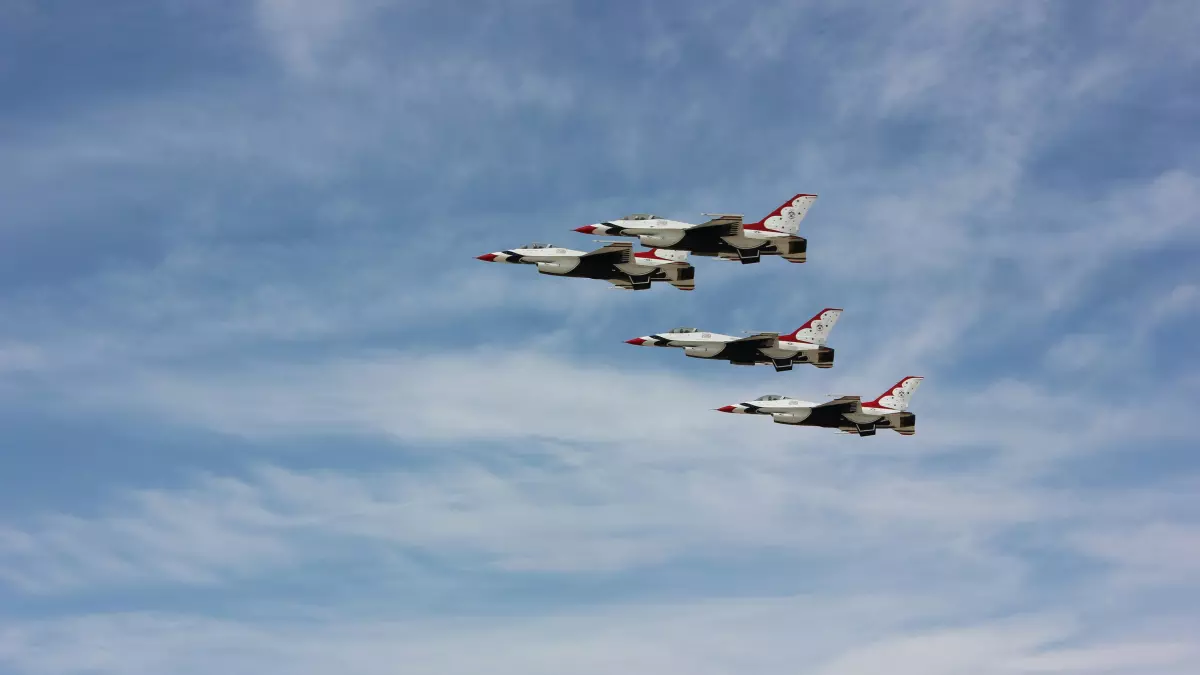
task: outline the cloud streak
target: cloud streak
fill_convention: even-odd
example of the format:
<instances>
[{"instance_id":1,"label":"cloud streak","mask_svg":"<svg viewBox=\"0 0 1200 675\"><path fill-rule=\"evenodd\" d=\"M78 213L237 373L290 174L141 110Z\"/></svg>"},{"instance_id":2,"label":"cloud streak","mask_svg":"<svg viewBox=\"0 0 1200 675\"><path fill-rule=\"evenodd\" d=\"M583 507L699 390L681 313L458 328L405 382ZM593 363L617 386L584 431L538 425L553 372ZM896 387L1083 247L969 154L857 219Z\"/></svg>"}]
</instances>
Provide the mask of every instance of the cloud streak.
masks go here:
<instances>
[{"instance_id":1,"label":"cloud streak","mask_svg":"<svg viewBox=\"0 0 1200 675\"><path fill-rule=\"evenodd\" d=\"M1189 109L1198 15L1179 3L1140 8L930 3L707 3L654 10L525 2L520 13L487 8L455 13L417 2L263 0L238 12L173 4L232 31L145 29L161 39L159 75L64 106L36 97L4 118L0 201L0 422L11 422L0 458L0 490L11 505L36 488L40 505L0 518L0 667L28 673L344 672L733 672L1173 675L1197 670L1195 480L1191 431L1170 416L1200 392L1200 370L1183 339L1196 322L1196 286L1188 265L1200 219L1200 181ZM700 211L766 212L798 189L822 194L800 232L811 241L805 266L698 263L697 294L628 293L477 264L473 255L535 239L585 247L570 228L636 210L692 219ZM625 347L620 340L682 323L722 331L791 329L822 306L844 306L834 370L780 374ZM909 373L928 377L914 404L919 434L858 439L713 413L711 408L767 393L872 395ZM95 471L86 496L24 477L62 471ZM223 58L199 65L169 42L219 39ZM135 456L155 466L126 473ZM101 83L112 68L82 73Z\"/></svg>"}]
</instances>

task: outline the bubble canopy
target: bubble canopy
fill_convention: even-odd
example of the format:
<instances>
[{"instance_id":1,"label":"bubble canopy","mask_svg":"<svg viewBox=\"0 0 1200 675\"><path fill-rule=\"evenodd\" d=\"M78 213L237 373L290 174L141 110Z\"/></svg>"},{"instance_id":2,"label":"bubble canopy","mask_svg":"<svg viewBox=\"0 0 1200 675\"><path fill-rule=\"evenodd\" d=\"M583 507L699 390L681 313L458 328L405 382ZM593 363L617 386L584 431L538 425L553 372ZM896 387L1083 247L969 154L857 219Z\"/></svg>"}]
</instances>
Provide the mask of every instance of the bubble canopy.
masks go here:
<instances>
[{"instance_id":1,"label":"bubble canopy","mask_svg":"<svg viewBox=\"0 0 1200 675\"><path fill-rule=\"evenodd\" d=\"M656 220L661 219L657 216L652 214L631 214L622 218L621 220L631 221L652 220Z\"/></svg>"},{"instance_id":2,"label":"bubble canopy","mask_svg":"<svg viewBox=\"0 0 1200 675\"><path fill-rule=\"evenodd\" d=\"M771 395L764 395L754 400L758 401L772 401L785 400L787 397L780 395L769 394Z\"/></svg>"}]
</instances>

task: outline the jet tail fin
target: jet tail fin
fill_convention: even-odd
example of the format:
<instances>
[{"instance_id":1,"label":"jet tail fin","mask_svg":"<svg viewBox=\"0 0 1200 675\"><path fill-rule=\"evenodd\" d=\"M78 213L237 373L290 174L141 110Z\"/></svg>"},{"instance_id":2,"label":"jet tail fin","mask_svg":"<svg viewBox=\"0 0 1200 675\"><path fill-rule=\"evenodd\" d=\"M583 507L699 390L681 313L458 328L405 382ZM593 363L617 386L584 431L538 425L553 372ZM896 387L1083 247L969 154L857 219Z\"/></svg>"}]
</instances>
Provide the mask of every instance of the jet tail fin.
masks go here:
<instances>
[{"instance_id":1,"label":"jet tail fin","mask_svg":"<svg viewBox=\"0 0 1200 675\"><path fill-rule=\"evenodd\" d=\"M811 194L797 194L756 223L742 225L744 229L751 229L766 230L793 235L798 233L800 224L810 207L817 200L817 195Z\"/></svg>"},{"instance_id":2,"label":"jet tail fin","mask_svg":"<svg viewBox=\"0 0 1200 675\"><path fill-rule=\"evenodd\" d=\"M832 330L843 312L842 308L824 308L801 326L791 333L779 339L796 342L805 342L821 346L825 345Z\"/></svg>"},{"instance_id":3,"label":"jet tail fin","mask_svg":"<svg viewBox=\"0 0 1200 675\"><path fill-rule=\"evenodd\" d=\"M903 379L877 398L868 403L864 403L862 406L883 407L899 411L906 411L913 395L924 377L911 376Z\"/></svg>"}]
</instances>

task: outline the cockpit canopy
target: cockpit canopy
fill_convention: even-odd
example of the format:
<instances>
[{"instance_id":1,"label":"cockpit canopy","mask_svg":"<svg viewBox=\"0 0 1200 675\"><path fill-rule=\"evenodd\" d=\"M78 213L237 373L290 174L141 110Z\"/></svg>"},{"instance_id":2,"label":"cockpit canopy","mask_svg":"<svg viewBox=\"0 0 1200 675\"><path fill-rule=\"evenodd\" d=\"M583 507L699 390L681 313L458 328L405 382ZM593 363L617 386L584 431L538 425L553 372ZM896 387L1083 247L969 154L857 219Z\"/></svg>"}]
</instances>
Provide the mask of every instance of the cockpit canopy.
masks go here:
<instances>
[{"instance_id":1,"label":"cockpit canopy","mask_svg":"<svg viewBox=\"0 0 1200 675\"><path fill-rule=\"evenodd\" d=\"M652 220L656 220L660 219L658 216L650 214L631 214L622 218L622 220L633 221Z\"/></svg>"},{"instance_id":2,"label":"cockpit canopy","mask_svg":"<svg viewBox=\"0 0 1200 675\"><path fill-rule=\"evenodd\" d=\"M535 249L540 249L553 248L554 246L550 244L538 243L528 243L520 248L524 250Z\"/></svg>"},{"instance_id":3,"label":"cockpit canopy","mask_svg":"<svg viewBox=\"0 0 1200 675\"><path fill-rule=\"evenodd\" d=\"M771 401L784 400L788 397L780 395L775 395L765 395L760 397L754 400L761 401Z\"/></svg>"},{"instance_id":4,"label":"cockpit canopy","mask_svg":"<svg viewBox=\"0 0 1200 675\"><path fill-rule=\"evenodd\" d=\"M694 333L699 332L697 328L691 327L678 327L671 330L670 332L675 334L682 333Z\"/></svg>"}]
</instances>

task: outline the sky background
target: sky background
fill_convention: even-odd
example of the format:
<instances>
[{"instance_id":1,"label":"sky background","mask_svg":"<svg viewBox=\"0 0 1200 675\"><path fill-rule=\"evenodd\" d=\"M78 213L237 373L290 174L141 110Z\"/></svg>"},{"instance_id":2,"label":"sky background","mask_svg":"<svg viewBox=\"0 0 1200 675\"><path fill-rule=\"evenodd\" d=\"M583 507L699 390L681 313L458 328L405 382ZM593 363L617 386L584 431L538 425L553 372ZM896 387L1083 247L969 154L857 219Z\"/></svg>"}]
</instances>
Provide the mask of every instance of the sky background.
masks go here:
<instances>
[{"instance_id":1,"label":"sky background","mask_svg":"<svg viewBox=\"0 0 1200 675\"><path fill-rule=\"evenodd\" d=\"M0 1L0 674L601 674L1190 675L1200 671L1200 461L1191 410L1200 393L1200 6L1193 2L567 2L445 3L381 0ZM476 262L475 255L537 241L584 249L599 245L572 228L641 211L696 222L705 210L763 216L798 191L821 195L802 224L810 262L743 265L696 259L696 291L613 292L607 284ZM830 340L838 359L833 370L738 368L623 342L683 324L719 332L791 331L824 306L846 308ZM927 377L913 401L919 433L858 438L711 411L765 394L875 396L907 374Z\"/></svg>"}]
</instances>

